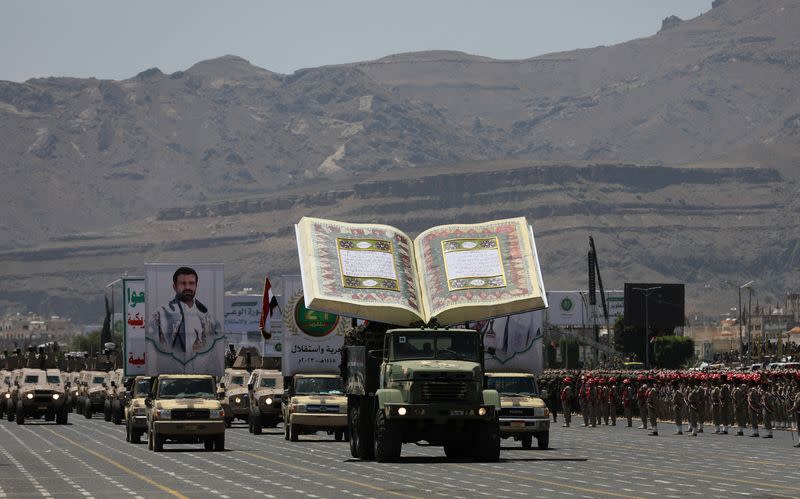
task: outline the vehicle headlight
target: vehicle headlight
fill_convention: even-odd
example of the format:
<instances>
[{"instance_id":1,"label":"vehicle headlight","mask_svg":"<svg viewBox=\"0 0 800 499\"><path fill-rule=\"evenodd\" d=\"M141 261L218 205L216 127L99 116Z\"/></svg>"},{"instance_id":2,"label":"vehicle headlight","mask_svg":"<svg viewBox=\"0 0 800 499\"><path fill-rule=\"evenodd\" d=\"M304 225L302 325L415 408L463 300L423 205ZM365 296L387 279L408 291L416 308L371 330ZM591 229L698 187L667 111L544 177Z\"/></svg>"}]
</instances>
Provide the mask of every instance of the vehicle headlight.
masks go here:
<instances>
[{"instance_id":1,"label":"vehicle headlight","mask_svg":"<svg viewBox=\"0 0 800 499\"><path fill-rule=\"evenodd\" d=\"M56 393L55 392L52 396L52 397L54 400L58 400L60 398L60 394Z\"/></svg>"},{"instance_id":2,"label":"vehicle headlight","mask_svg":"<svg viewBox=\"0 0 800 499\"><path fill-rule=\"evenodd\" d=\"M156 411L156 417L159 419L171 419L171 410L169 409L159 409L157 410Z\"/></svg>"},{"instance_id":3,"label":"vehicle headlight","mask_svg":"<svg viewBox=\"0 0 800 499\"><path fill-rule=\"evenodd\" d=\"M480 416L484 416L488 413L487 412L486 408L482 407L481 406L478 410L478 415Z\"/></svg>"},{"instance_id":4,"label":"vehicle headlight","mask_svg":"<svg viewBox=\"0 0 800 499\"><path fill-rule=\"evenodd\" d=\"M209 417L212 419L220 419L224 418L224 410L222 409L217 409L215 410L210 410L209 413Z\"/></svg>"},{"instance_id":5,"label":"vehicle headlight","mask_svg":"<svg viewBox=\"0 0 800 499\"><path fill-rule=\"evenodd\" d=\"M6 393L5 396L6 399L10 399L11 398L11 394L10 393Z\"/></svg>"},{"instance_id":6,"label":"vehicle headlight","mask_svg":"<svg viewBox=\"0 0 800 499\"><path fill-rule=\"evenodd\" d=\"M33 399L34 398L34 394L33 393L29 393L25 396L29 399Z\"/></svg>"},{"instance_id":7,"label":"vehicle headlight","mask_svg":"<svg viewBox=\"0 0 800 499\"><path fill-rule=\"evenodd\" d=\"M406 415L407 411L405 407L400 407L397 412L398 414L398 415L402 416Z\"/></svg>"},{"instance_id":8,"label":"vehicle headlight","mask_svg":"<svg viewBox=\"0 0 800 499\"><path fill-rule=\"evenodd\" d=\"M234 400L237 404L241 403L241 399L240 397L236 397Z\"/></svg>"},{"instance_id":9,"label":"vehicle headlight","mask_svg":"<svg viewBox=\"0 0 800 499\"><path fill-rule=\"evenodd\" d=\"M74 391L74 394L77 398L78 394L78 391L76 391L78 390Z\"/></svg>"},{"instance_id":10,"label":"vehicle headlight","mask_svg":"<svg viewBox=\"0 0 800 499\"><path fill-rule=\"evenodd\" d=\"M271 405L273 403L273 399L271 397L267 397L264 402L265 402L266 405Z\"/></svg>"}]
</instances>

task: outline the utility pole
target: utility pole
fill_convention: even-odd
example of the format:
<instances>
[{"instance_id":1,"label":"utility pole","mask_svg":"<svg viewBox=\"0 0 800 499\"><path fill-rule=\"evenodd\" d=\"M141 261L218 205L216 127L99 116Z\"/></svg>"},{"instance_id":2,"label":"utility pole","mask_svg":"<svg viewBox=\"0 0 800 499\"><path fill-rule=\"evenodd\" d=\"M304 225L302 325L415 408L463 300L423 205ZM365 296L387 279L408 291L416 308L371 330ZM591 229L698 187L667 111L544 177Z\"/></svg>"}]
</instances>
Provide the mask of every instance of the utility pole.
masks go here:
<instances>
[{"instance_id":1,"label":"utility pole","mask_svg":"<svg viewBox=\"0 0 800 499\"><path fill-rule=\"evenodd\" d=\"M743 361L745 357L744 352L744 346L745 344L743 338L742 326L743 322L743 314L742 309L741 290L744 288L748 288L755 282L751 280L744 284L739 286L738 290L739 294L739 306L738 310L739 314L739 328L740 350L740 357ZM749 332L748 335L748 358L750 354L749 349Z\"/></svg>"},{"instance_id":2,"label":"utility pole","mask_svg":"<svg viewBox=\"0 0 800 499\"><path fill-rule=\"evenodd\" d=\"M649 297L652 292L661 289L661 286L654 286L647 288L632 288L630 289L644 292L645 296L645 333L644 337L645 357L645 367L650 369L649 348Z\"/></svg>"}]
</instances>

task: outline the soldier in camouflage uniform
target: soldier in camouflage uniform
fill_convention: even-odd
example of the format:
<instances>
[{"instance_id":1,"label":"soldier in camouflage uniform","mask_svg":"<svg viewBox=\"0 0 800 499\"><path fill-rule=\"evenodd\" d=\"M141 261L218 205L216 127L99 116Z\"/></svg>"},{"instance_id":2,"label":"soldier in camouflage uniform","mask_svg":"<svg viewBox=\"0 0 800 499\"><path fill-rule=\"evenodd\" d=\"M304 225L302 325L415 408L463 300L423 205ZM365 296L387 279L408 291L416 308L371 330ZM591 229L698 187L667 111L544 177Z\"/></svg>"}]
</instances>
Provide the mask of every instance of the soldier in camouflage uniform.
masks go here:
<instances>
[{"instance_id":1,"label":"soldier in camouflage uniform","mask_svg":"<svg viewBox=\"0 0 800 499\"><path fill-rule=\"evenodd\" d=\"M617 414L617 408L619 404L619 398L617 380L615 377L609 378L608 397L608 409L611 421L611 426L616 426Z\"/></svg>"},{"instance_id":2,"label":"soldier in camouflage uniform","mask_svg":"<svg viewBox=\"0 0 800 499\"><path fill-rule=\"evenodd\" d=\"M764 386L762 393L762 404L764 429L766 433L763 438L773 438L773 420L775 416L777 405L777 399L774 394L769 382L766 378L763 380Z\"/></svg>"},{"instance_id":3,"label":"soldier in camouflage uniform","mask_svg":"<svg viewBox=\"0 0 800 499\"><path fill-rule=\"evenodd\" d=\"M572 402L573 393L572 388L572 380L570 377L566 377L563 382L563 387L561 390L560 396L565 424L564 422L563 427L570 427L571 420Z\"/></svg>"},{"instance_id":4,"label":"soldier in camouflage uniform","mask_svg":"<svg viewBox=\"0 0 800 499\"><path fill-rule=\"evenodd\" d=\"M751 378L752 385L748 393L747 403L748 405L748 415L752 431L751 437L759 437L759 418L762 411L762 395L758 385L756 378Z\"/></svg>"},{"instance_id":5,"label":"soldier in camouflage uniform","mask_svg":"<svg viewBox=\"0 0 800 499\"><path fill-rule=\"evenodd\" d=\"M650 421L651 431L648 435L653 436L658 436L657 420L658 420L657 406L659 394L658 390L655 385L650 386L646 392L646 399L647 413Z\"/></svg>"},{"instance_id":6,"label":"soldier in camouflage uniform","mask_svg":"<svg viewBox=\"0 0 800 499\"><path fill-rule=\"evenodd\" d=\"M624 411L624 416L627 422L627 427L632 427L632 407L636 398L635 390L631 384L630 379L627 378L623 380L622 402Z\"/></svg>"},{"instance_id":7,"label":"soldier in camouflage uniform","mask_svg":"<svg viewBox=\"0 0 800 499\"><path fill-rule=\"evenodd\" d=\"M647 392L649 389L646 379L643 377L639 377L640 385L637 391L637 401L641 419L643 424L638 429L647 429L648 420L647 399Z\"/></svg>"},{"instance_id":8,"label":"soldier in camouflage uniform","mask_svg":"<svg viewBox=\"0 0 800 499\"><path fill-rule=\"evenodd\" d=\"M735 417L738 428L736 435L739 436L743 436L747 421L747 390L741 379L735 377L734 384L735 382L735 387L733 391L733 397Z\"/></svg>"},{"instance_id":9,"label":"soldier in camouflage uniform","mask_svg":"<svg viewBox=\"0 0 800 499\"><path fill-rule=\"evenodd\" d=\"M790 412L793 417L795 421L795 429L800 430L800 374L796 375L796 391L793 403L790 409ZM798 433L798 440L794 447L800 448L800 431Z\"/></svg>"},{"instance_id":10,"label":"soldier in camouflage uniform","mask_svg":"<svg viewBox=\"0 0 800 499\"><path fill-rule=\"evenodd\" d=\"M675 435L682 435L682 420L685 402L680 380L676 379L673 382L672 400L673 414L676 427Z\"/></svg>"},{"instance_id":11,"label":"soldier in camouflage uniform","mask_svg":"<svg viewBox=\"0 0 800 499\"><path fill-rule=\"evenodd\" d=\"M702 392L702 389L694 378L690 383L691 387L688 394L688 402L690 431L689 436L697 436L699 432L698 428L701 411L701 407L705 402Z\"/></svg>"},{"instance_id":12,"label":"soldier in camouflage uniform","mask_svg":"<svg viewBox=\"0 0 800 499\"><path fill-rule=\"evenodd\" d=\"M712 422L714 426L714 434L720 434L722 426L722 394L719 379L715 378L713 386L711 389L712 417Z\"/></svg>"},{"instance_id":13,"label":"soldier in camouflage uniform","mask_svg":"<svg viewBox=\"0 0 800 499\"><path fill-rule=\"evenodd\" d=\"M589 427L589 405L587 401L588 391L588 379L584 376L581 377L581 382L578 389L579 390L578 395L580 406L581 413L584 423L580 426Z\"/></svg>"},{"instance_id":14,"label":"soldier in camouflage uniform","mask_svg":"<svg viewBox=\"0 0 800 499\"><path fill-rule=\"evenodd\" d=\"M595 428L599 419L598 411L597 388L597 378L593 378L588 382L587 397L587 404L589 408L589 419L590 427Z\"/></svg>"},{"instance_id":15,"label":"soldier in camouflage uniform","mask_svg":"<svg viewBox=\"0 0 800 499\"><path fill-rule=\"evenodd\" d=\"M728 382L732 379L732 377L723 375L720 387L721 413L721 417L723 428L720 434L728 434L728 427L732 425L732 409L733 403L730 386Z\"/></svg>"},{"instance_id":16,"label":"soldier in camouflage uniform","mask_svg":"<svg viewBox=\"0 0 800 499\"><path fill-rule=\"evenodd\" d=\"M605 383L606 381L603 377L598 380L597 392L598 412L598 424L600 424L602 418L602 422L605 426L609 424L608 395L608 389Z\"/></svg>"}]
</instances>

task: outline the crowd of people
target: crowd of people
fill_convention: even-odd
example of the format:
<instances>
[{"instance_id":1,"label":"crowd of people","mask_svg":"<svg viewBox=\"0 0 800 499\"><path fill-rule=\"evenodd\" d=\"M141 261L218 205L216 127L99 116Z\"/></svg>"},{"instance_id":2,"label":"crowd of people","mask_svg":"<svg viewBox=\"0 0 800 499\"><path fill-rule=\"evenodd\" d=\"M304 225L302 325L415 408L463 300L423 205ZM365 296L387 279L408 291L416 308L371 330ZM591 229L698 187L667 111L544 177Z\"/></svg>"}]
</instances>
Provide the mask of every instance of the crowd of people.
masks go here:
<instances>
[{"instance_id":1,"label":"crowd of people","mask_svg":"<svg viewBox=\"0 0 800 499\"><path fill-rule=\"evenodd\" d=\"M662 370L656 371L585 371L550 370L544 372L539 381L540 392L556 422L559 411L563 414L565 428L572 426L572 414L579 414L582 419L582 427L592 428L602 424L616 426L618 420L628 427L634 426L634 420L641 420L640 429L649 429L649 435L659 436L659 423L672 422L675 427L674 434L694 436L704 432L704 426L710 424L714 434L743 436L749 431L749 437L773 438L773 430L791 430L800 426L800 370L786 370L750 373L735 371L718 371L714 372ZM794 446L800 447L800 439Z\"/></svg>"}]
</instances>

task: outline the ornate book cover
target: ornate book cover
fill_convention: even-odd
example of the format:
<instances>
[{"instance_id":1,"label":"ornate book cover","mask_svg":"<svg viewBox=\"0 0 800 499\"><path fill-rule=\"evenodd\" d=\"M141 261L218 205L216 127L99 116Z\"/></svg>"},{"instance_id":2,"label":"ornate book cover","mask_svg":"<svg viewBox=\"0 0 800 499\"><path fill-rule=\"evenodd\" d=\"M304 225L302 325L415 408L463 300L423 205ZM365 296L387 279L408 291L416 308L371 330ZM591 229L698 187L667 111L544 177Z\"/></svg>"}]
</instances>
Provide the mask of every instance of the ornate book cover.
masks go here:
<instances>
[{"instance_id":1,"label":"ornate book cover","mask_svg":"<svg viewBox=\"0 0 800 499\"><path fill-rule=\"evenodd\" d=\"M310 309L399 325L409 325L421 321L428 324L434 317L441 326L547 308L547 304L532 230L524 217L473 224L443 225L426 230L414 240L397 228L375 224L355 224L305 217L295 226L306 306Z\"/></svg>"}]
</instances>

